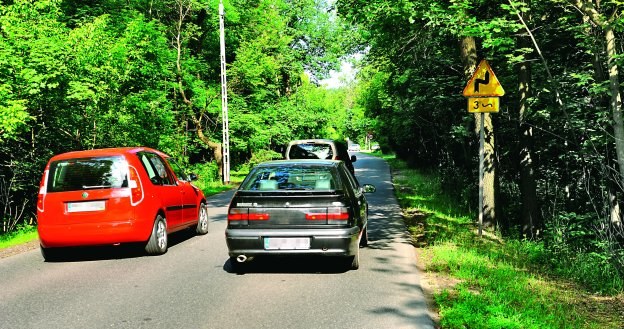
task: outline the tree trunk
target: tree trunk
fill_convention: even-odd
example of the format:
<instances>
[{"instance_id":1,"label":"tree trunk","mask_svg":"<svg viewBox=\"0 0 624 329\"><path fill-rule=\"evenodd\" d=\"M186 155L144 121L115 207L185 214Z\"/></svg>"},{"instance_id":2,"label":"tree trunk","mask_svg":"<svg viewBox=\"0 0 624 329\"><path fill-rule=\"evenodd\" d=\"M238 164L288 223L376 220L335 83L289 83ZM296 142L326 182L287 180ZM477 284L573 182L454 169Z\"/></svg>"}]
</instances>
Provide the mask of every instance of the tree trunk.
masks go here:
<instances>
[{"instance_id":1,"label":"tree trunk","mask_svg":"<svg viewBox=\"0 0 624 329\"><path fill-rule=\"evenodd\" d=\"M197 129L197 135L200 140L213 150L214 157L219 169L219 177L222 177L223 171L223 165L222 144L211 141L209 137L204 134L202 119L204 111L200 110L196 113L196 108L191 100L187 98L183 81L182 58L182 49L183 45L182 38L183 22L192 9L192 3L184 1L177 1L179 18L176 26L175 45L177 54L176 61L176 69L178 88L178 92L183 102L188 108L192 116L191 118Z\"/></svg>"},{"instance_id":2,"label":"tree trunk","mask_svg":"<svg viewBox=\"0 0 624 329\"><path fill-rule=\"evenodd\" d=\"M618 175L612 176L611 171L609 170L605 170L605 174L607 182L606 186L608 194L608 202L610 222L616 224L621 223L621 214L620 197L621 193L618 193L618 187L620 180ZM601 55L603 50L603 43L599 43L594 46L593 57L594 79L597 82L607 80L603 67L603 59ZM601 107L608 107L611 101L609 96L605 94L599 96L594 102ZM606 156L609 162L608 167L616 167L617 165L616 161L610 155L609 151ZM594 29L588 28L587 31L587 35L596 38L600 37L594 31ZM584 18L584 22L586 23L590 20L587 14Z\"/></svg>"},{"instance_id":3,"label":"tree trunk","mask_svg":"<svg viewBox=\"0 0 624 329\"><path fill-rule=\"evenodd\" d=\"M624 187L624 125L622 113L621 95L619 91L619 86L618 67L616 61L617 51L616 53L615 37L613 29L609 24L605 28L605 33L608 62L608 67L611 95L611 99L610 104L613 115L613 124L615 139L616 151L621 183Z\"/></svg>"},{"instance_id":4,"label":"tree trunk","mask_svg":"<svg viewBox=\"0 0 624 329\"><path fill-rule=\"evenodd\" d=\"M212 141L204 134L202 124L197 120L193 119L197 128L197 135L200 140L213 150L213 155L218 166L218 174L221 179L223 174L222 144Z\"/></svg>"},{"instance_id":5,"label":"tree trunk","mask_svg":"<svg viewBox=\"0 0 624 329\"><path fill-rule=\"evenodd\" d=\"M484 149L484 158L483 197L483 209L478 210L483 212L483 224L484 228L495 228L497 224L496 219L496 209L495 198L496 186L495 155L494 150L495 150L494 127L490 113L485 113L484 118L484 134L485 138ZM477 56L476 43L474 37L463 37L460 41L460 49L462 64L463 62L466 80L469 80L476 68L477 62ZM476 131L478 137L479 135L480 119L481 113L475 114Z\"/></svg>"},{"instance_id":6,"label":"tree trunk","mask_svg":"<svg viewBox=\"0 0 624 329\"><path fill-rule=\"evenodd\" d=\"M483 205L484 209L483 220L483 224L484 228L496 228L497 224L496 217L496 205L495 201L496 187L495 143L494 132L494 125L492 119L492 115L489 113L485 113L484 118L484 132L485 136L484 153L484 162L483 193ZM480 115L475 115L477 124L480 125Z\"/></svg>"},{"instance_id":7,"label":"tree trunk","mask_svg":"<svg viewBox=\"0 0 624 329\"><path fill-rule=\"evenodd\" d=\"M619 89L619 85L618 68L616 60L617 54L614 31L612 26L613 22L607 20L604 15L600 14L592 2L581 0L573 0L573 3L596 25L604 30L605 34L609 81L611 96L610 105L613 117L613 126L615 139L616 153L620 177L620 182L624 187L624 125L622 112L621 95Z\"/></svg>"},{"instance_id":8,"label":"tree trunk","mask_svg":"<svg viewBox=\"0 0 624 329\"><path fill-rule=\"evenodd\" d=\"M619 169L621 186L624 186L624 125L623 121L621 95L619 91L619 86L618 67L616 63L616 54L615 37L613 29L610 25L605 29L606 44L608 60L609 76L611 95L610 105L613 113L613 121L617 159ZM621 225L622 220L618 201L614 193L610 193L611 220L613 224Z\"/></svg>"},{"instance_id":9,"label":"tree trunk","mask_svg":"<svg viewBox=\"0 0 624 329\"><path fill-rule=\"evenodd\" d=\"M521 216L522 228L522 233L525 238L534 239L539 237L541 229L543 225L539 211L537 201L536 184L534 172L534 165L532 143L533 142L532 127L527 124L526 120L528 109L527 101L530 96L530 87L531 79L530 64L526 61L520 64L519 71L519 93L520 97L519 104L519 135L520 149L519 153L520 181L520 190L522 202L522 212Z\"/></svg>"}]
</instances>

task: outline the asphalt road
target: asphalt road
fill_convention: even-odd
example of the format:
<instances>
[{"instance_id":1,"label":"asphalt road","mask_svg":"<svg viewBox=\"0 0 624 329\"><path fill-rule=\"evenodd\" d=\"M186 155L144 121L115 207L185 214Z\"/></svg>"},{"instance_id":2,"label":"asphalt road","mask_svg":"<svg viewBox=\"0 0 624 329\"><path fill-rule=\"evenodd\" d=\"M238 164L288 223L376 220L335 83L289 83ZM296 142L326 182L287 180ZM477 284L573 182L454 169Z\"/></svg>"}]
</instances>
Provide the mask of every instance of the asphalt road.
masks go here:
<instances>
[{"instance_id":1,"label":"asphalt road","mask_svg":"<svg viewBox=\"0 0 624 329\"><path fill-rule=\"evenodd\" d=\"M183 233L170 236L171 246L165 255L153 257L143 255L140 248L128 246L70 250L67 258L55 263L44 263L38 250L0 259L0 328L273 328L424 328L433 328L419 281L419 272L415 264L414 249L408 242L393 192L387 164L382 160L359 153L355 173L361 183L373 183L378 191L367 195L370 206L369 246L361 250L360 270L347 271L331 258L297 258L255 259L242 275L231 272L224 237L226 207L232 192L226 192L209 199L210 232L204 236Z\"/></svg>"}]
</instances>

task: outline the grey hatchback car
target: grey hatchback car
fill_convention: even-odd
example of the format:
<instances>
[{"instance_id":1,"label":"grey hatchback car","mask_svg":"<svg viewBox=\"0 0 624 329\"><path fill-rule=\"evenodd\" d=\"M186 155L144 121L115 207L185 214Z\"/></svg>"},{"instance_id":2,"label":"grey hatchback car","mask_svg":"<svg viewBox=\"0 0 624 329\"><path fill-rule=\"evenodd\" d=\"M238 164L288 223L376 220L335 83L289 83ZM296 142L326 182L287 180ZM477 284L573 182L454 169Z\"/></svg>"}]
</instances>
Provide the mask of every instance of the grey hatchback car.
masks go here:
<instances>
[{"instance_id":1,"label":"grey hatchback car","mask_svg":"<svg viewBox=\"0 0 624 329\"><path fill-rule=\"evenodd\" d=\"M241 265L253 257L260 255L319 255L343 257L351 269L359 269L359 247L367 245L368 204L364 193L375 192L375 186L367 184L361 186L342 161L330 160L281 160L262 163L252 169L232 198L228 210L228 222L225 234L229 253L231 266L237 270L241 270Z\"/></svg>"}]
</instances>

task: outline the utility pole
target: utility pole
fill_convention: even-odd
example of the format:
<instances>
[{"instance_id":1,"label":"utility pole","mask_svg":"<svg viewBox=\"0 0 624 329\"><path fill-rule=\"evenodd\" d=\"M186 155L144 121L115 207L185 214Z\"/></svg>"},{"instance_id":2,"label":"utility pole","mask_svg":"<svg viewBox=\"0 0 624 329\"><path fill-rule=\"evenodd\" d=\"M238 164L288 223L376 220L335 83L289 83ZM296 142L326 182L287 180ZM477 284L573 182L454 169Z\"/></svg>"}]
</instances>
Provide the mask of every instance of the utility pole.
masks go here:
<instances>
[{"instance_id":1,"label":"utility pole","mask_svg":"<svg viewBox=\"0 0 624 329\"><path fill-rule=\"evenodd\" d=\"M229 125L228 112L227 89L226 69L225 48L224 16L224 8L222 0L220 0L219 7L220 29L220 50L221 72L221 83L222 105L222 141L223 145L222 150L223 171L222 175L223 183L227 185L230 181L230 166L229 143Z\"/></svg>"}]
</instances>

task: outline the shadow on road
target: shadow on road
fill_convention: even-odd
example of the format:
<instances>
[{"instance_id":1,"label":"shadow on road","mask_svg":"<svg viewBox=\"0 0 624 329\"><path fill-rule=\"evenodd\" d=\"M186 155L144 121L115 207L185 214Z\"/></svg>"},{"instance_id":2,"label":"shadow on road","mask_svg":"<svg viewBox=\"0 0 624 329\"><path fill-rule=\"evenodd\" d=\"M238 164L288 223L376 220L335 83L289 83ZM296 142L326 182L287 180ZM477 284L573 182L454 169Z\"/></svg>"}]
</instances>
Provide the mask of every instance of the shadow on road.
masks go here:
<instances>
[{"instance_id":1,"label":"shadow on road","mask_svg":"<svg viewBox=\"0 0 624 329\"><path fill-rule=\"evenodd\" d=\"M130 243L114 246L92 246L84 247L62 248L57 249L53 260L47 262L77 262L103 260L122 259L144 257L150 256L144 251L145 244L139 243ZM190 228L168 235L168 249L176 248L175 246L188 240L196 236L195 230Z\"/></svg>"},{"instance_id":2,"label":"shadow on road","mask_svg":"<svg viewBox=\"0 0 624 329\"><path fill-rule=\"evenodd\" d=\"M351 263L349 259L348 263L346 258L317 256L259 256L245 263L233 264L231 259L226 260L223 266L224 271L234 274L269 273L286 273L309 274L333 274L347 272Z\"/></svg>"}]
</instances>

